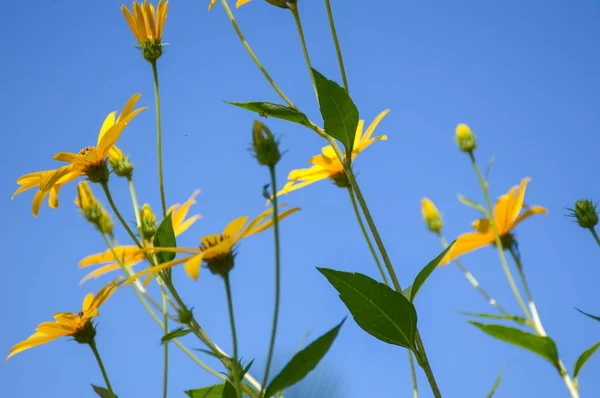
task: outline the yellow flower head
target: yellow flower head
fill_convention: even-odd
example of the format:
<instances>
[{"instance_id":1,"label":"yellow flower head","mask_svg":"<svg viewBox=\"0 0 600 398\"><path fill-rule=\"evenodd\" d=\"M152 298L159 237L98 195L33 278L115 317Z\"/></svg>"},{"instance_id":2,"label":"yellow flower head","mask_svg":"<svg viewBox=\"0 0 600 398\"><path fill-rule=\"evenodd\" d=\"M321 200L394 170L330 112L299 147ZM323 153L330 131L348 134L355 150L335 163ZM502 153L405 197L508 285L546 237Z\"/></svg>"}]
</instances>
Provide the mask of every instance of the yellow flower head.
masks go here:
<instances>
[{"instance_id":1,"label":"yellow flower head","mask_svg":"<svg viewBox=\"0 0 600 398\"><path fill-rule=\"evenodd\" d=\"M99 307L113 294L116 289L122 282L116 280L111 282L100 290L97 295L90 293L84 297L81 313L56 313L54 316L55 322L42 322L36 329L35 333L23 341L13 346L6 360L19 353L30 348L44 344L61 337L70 336L80 343L88 343L92 341L95 335L95 328L92 323L92 318L99 316Z\"/></svg>"},{"instance_id":2,"label":"yellow flower head","mask_svg":"<svg viewBox=\"0 0 600 398\"><path fill-rule=\"evenodd\" d=\"M163 31L168 9L169 1L160 0L156 9L148 0L144 0L143 5L134 0L131 13L123 4L121 8L127 22L132 32L139 43L142 52L145 59L151 62L155 62L162 54L162 41Z\"/></svg>"},{"instance_id":3,"label":"yellow flower head","mask_svg":"<svg viewBox=\"0 0 600 398\"><path fill-rule=\"evenodd\" d=\"M201 264L203 260L212 273L224 276L234 267L234 248L240 240L263 231L274 225L272 216L273 208L269 208L262 213L252 221L248 223L249 217L243 216L235 219L228 224L220 234L212 234L201 237L201 243L199 247L193 248L154 248L154 252L172 252L186 254L183 258L177 259L145 270L131 277L130 280L134 280L142 276L150 274L152 276L161 271L183 263L184 268L189 277L193 279L198 279ZM279 214L278 220L282 220L300 209L292 208Z\"/></svg>"},{"instance_id":4,"label":"yellow flower head","mask_svg":"<svg viewBox=\"0 0 600 398\"><path fill-rule=\"evenodd\" d=\"M87 181L83 181L78 184L78 194L75 203L81 210L84 216L90 223L94 224L101 233L112 235L112 231L114 225L109 215L95 197Z\"/></svg>"},{"instance_id":5,"label":"yellow flower head","mask_svg":"<svg viewBox=\"0 0 600 398\"><path fill-rule=\"evenodd\" d=\"M438 233L440 232L443 226L443 222L442 217L438 210L434 204L431 200L427 198L423 198L421 201L421 206L423 218L427 225L430 231Z\"/></svg>"},{"instance_id":6,"label":"yellow flower head","mask_svg":"<svg viewBox=\"0 0 600 398\"><path fill-rule=\"evenodd\" d=\"M291 171L288 176L288 181L283 188L277 195L287 194L292 191L299 189L311 184L328 178L333 180L335 184L341 187L347 187L348 183L344 172L343 167L331 146L327 146L322 149L322 154L312 157L309 162L313 165L309 168L299 169ZM353 162L357 155L368 147L374 142L378 140L387 140L387 136L383 135L374 137L372 135L383 117L389 113L389 110L384 110L374 120L363 135L364 120L360 120L357 127L352 155Z\"/></svg>"},{"instance_id":7,"label":"yellow flower head","mask_svg":"<svg viewBox=\"0 0 600 398\"><path fill-rule=\"evenodd\" d=\"M90 279L99 277L110 272L121 269L121 267L118 261L122 261L126 268L137 265L145 259L144 250L140 249L136 246L118 246L114 248L116 257L111 250L91 255L81 260L78 267L82 268L92 266L100 266L93 271L87 274L80 282L83 283ZM191 206L196 203L195 197L201 192L197 189L184 204L176 204L170 207L168 211L171 215L175 236L179 236L184 232L196 221L202 216L196 215L186 218ZM142 208L142 220L145 213Z\"/></svg>"},{"instance_id":8,"label":"yellow flower head","mask_svg":"<svg viewBox=\"0 0 600 398\"><path fill-rule=\"evenodd\" d=\"M476 145L477 146L475 137L471 130L469 126L465 124L459 124L456 128L456 140L459 147L462 152L471 152L476 149Z\"/></svg>"},{"instance_id":9,"label":"yellow flower head","mask_svg":"<svg viewBox=\"0 0 600 398\"><path fill-rule=\"evenodd\" d=\"M50 195L49 202L50 208L56 208L58 204L58 192L61 186L82 176L86 176L92 182L102 183L108 181L108 169L106 163L107 156L128 124L135 116L146 108L133 109L140 95L135 93L127 102L118 118L116 118L117 112L109 113L100 129L96 146L87 146L78 153L61 152L55 155L53 159L69 164L54 170L49 170L31 173L21 177L16 181L22 186L14 193L13 197L22 192L31 188L38 187L32 203L32 212L36 218L41 204L46 196Z\"/></svg>"},{"instance_id":10,"label":"yellow flower head","mask_svg":"<svg viewBox=\"0 0 600 398\"><path fill-rule=\"evenodd\" d=\"M526 211L520 213L524 207L524 199L526 187L531 178L524 178L519 186L512 187L507 194L501 196L497 201L494 207L493 215L495 225L501 238L505 240L510 240L512 230L520 223L524 220L535 214L543 214L547 213L547 209L540 206L534 206L528 207ZM450 250L441 262L442 265L449 263L452 260L464 254L494 243L495 241L495 235L487 219L478 219L471 225L475 228L476 232L465 233L459 236Z\"/></svg>"}]
</instances>

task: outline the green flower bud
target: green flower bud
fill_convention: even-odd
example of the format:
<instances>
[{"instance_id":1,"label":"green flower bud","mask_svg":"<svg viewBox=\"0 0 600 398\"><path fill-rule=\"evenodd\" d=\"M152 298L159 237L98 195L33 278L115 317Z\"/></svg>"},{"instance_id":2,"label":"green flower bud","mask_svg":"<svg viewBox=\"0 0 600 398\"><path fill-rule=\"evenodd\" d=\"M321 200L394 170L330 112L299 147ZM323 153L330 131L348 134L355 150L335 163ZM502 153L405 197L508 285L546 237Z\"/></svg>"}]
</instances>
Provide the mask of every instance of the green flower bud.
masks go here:
<instances>
[{"instance_id":1,"label":"green flower bud","mask_svg":"<svg viewBox=\"0 0 600 398\"><path fill-rule=\"evenodd\" d=\"M87 181L82 181L77 186L78 194L75 203L81 210L86 220L95 225L100 232L110 235L112 234L114 224L109 215L95 197Z\"/></svg>"},{"instance_id":2,"label":"green flower bud","mask_svg":"<svg viewBox=\"0 0 600 398\"><path fill-rule=\"evenodd\" d=\"M109 150L108 159L110 164L115 174L122 177L132 178L133 166L128 157L126 157L120 149L114 146Z\"/></svg>"},{"instance_id":3,"label":"green flower bud","mask_svg":"<svg viewBox=\"0 0 600 398\"><path fill-rule=\"evenodd\" d=\"M572 212L578 223L582 228L589 229L594 228L598 224L599 218L597 209L597 205L593 204L590 200L583 199L577 201L574 208Z\"/></svg>"},{"instance_id":4,"label":"green flower bud","mask_svg":"<svg viewBox=\"0 0 600 398\"><path fill-rule=\"evenodd\" d=\"M477 145L475 137L468 125L464 124L459 124L456 128L456 141L459 147L462 152L470 153L475 150Z\"/></svg>"},{"instance_id":5,"label":"green flower bud","mask_svg":"<svg viewBox=\"0 0 600 398\"><path fill-rule=\"evenodd\" d=\"M251 149L259 164L271 167L275 166L281 158L281 154L279 150L279 142L274 137L266 125L259 121L254 121L253 130L252 134L253 140Z\"/></svg>"},{"instance_id":6,"label":"green flower bud","mask_svg":"<svg viewBox=\"0 0 600 398\"><path fill-rule=\"evenodd\" d=\"M148 204L144 204L140 213L140 221L141 225L140 232L144 239L150 241L154 236L156 232L157 227L156 222L156 217L151 208Z\"/></svg>"}]
</instances>

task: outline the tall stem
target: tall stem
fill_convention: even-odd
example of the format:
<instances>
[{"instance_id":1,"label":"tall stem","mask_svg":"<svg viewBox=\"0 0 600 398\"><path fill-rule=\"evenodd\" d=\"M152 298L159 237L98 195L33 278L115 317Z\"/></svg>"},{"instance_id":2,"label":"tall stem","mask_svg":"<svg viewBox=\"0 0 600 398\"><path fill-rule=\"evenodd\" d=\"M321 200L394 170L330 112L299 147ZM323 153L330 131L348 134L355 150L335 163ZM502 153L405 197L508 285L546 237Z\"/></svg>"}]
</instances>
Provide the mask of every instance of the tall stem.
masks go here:
<instances>
[{"instance_id":1,"label":"tall stem","mask_svg":"<svg viewBox=\"0 0 600 398\"><path fill-rule=\"evenodd\" d=\"M113 391L106 371L98 351L96 345L95 341L92 340L89 344L90 347L96 359L107 387L109 394L111 398L115 398L116 396Z\"/></svg>"},{"instance_id":2,"label":"tall stem","mask_svg":"<svg viewBox=\"0 0 600 398\"><path fill-rule=\"evenodd\" d=\"M163 398L167 398L168 386L168 372L169 364L168 360L169 352L169 341L165 341L163 345ZM163 330L165 336L169 333L168 321L167 302L167 297L165 292L161 291L163 310Z\"/></svg>"},{"instance_id":3,"label":"tall stem","mask_svg":"<svg viewBox=\"0 0 600 398\"><path fill-rule=\"evenodd\" d=\"M488 185L483 176L472 152L469 152L469 155L483 192L487 209L487 217L495 237L495 242L500 258L502 266L511 288L524 314L529 322L533 323L533 320L526 305L525 304L516 284L513 277L507 262L503 246L499 232L493 216L493 210L489 195Z\"/></svg>"},{"instance_id":4,"label":"tall stem","mask_svg":"<svg viewBox=\"0 0 600 398\"><path fill-rule=\"evenodd\" d=\"M103 190L111 208L131 238L140 249L143 249L143 246L137 237L123 217L117 207L113 200L112 195L108 186L108 183L101 183Z\"/></svg>"},{"instance_id":5,"label":"tall stem","mask_svg":"<svg viewBox=\"0 0 600 398\"><path fill-rule=\"evenodd\" d=\"M166 216L167 210L165 194L163 173L162 150L162 137L161 114L159 84L157 66L157 61L151 62L153 73L155 94L156 112L157 134L157 146L158 168L161 202L163 217L164 219Z\"/></svg>"},{"instance_id":6,"label":"tall stem","mask_svg":"<svg viewBox=\"0 0 600 398\"><path fill-rule=\"evenodd\" d=\"M486 301L500 312L507 316L512 316L512 314L508 311L495 300L481 285L478 281L468 269L457 258L453 260L463 273L465 277L474 288L483 296ZM448 247L448 243L443 235L438 231L438 237L443 247L446 248Z\"/></svg>"},{"instance_id":7,"label":"tall stem","mask_svg":"<svg viewBox=\"0 0 600 398\"><path fill-rule=\"evenodd\" d=\"M407 350L409 362L411 373L411 377L413 389L413 398L418 398L418 386L417 382L416 373L412 351L408 350Z\"/></svg>"},{"instance_id":8,"label":"tall stem","mask_svg":"<svg viewBox=\"0 0 600 398\"><path fill-rule=\"evenodd\" d=\"M238 398L242 398L242 392L240 376L239 371L238 348L237 335L234 318L233 305L230 282L228 273L223 276L226 291L228 306L230 323L232 336L233 352L233 364L231 364L231 370L233 374L234 383L236 392Z\"/></svg>"},{"instance_id":9,"label":"tall stem","mask_svg":"<svg viewBox=\"0 0 600 398\"><path fill-rule=\"evenodd\" d=\"M141 227L140 210L134 185L133 181L131 177L127 177L131 197L135 215L137 228L138 228L138 232Z\"/></svg>"},{"instance_id":10,"label":"tall stem","mask_svg":"<svg viewBox=\"0 0 600 398\"><path fill-rule=\"evenodd\" d=\"M292 108L296 108L292 102L282 91L276 84L270 75L261 63L255 54L246 40L238 25L232 12L226 0L220 0L239 38L242 42L246 50L249 54L254 62L259 68L264 76L273 88L282 99Z\"/></svg>"},{"instance_id":11,"label":"tall stem","mask_svg":"<svg viewBox=\"0 0 600 398\"><path fill-rule=\"evenodd\" d=\"M589 228L595 240L600 247L600 238L597 232L594 227L590 227L592 228Z\"/></svg>"},{"instance_id":12,"label":"tall stem","mask_svg":"<svg viewBox=\"0 0 600 398\"><path fill-rule=\"evenodd\" d=\"M377 266L381 277L385 284L389 286L389 282L378 256L372 244L371 240L365 227L359 210L357 204L356 199L352 190L349 186L348 191L350 197L354 212L362 232L365 240L368 246L374 260Z\"/></svg>"},{"instance_id":13,"label":"tall stem","mask_svg":"<svg viewBox=\"0 0 600 398\"><path fill-rule=\"evenodd\" d=\"M276 337L279 313L280 299L280 291L281 287L280 283L280 243L279 232L278 209L277 187L276 183L275 166L269 166L272 191L273 213L272 217L274 230L275 252L275 299L272 329L266 364L262 386L266 388L273 355Z\"/></svg>"},{"instance_id":14,"label":"tall stem","mask_svg":"<svg viewBox=\"0 0 600 398\"><path fill-rule=\"evenodd\" d=\"M289 8L293 14L296 24L306 64L309 70L309 74L315 94L318 100L318 93L315 79L312 70L312 65L307 48L302 25L296 2L289 3Z\"/></svg>"},{"instance_id":15,"label":"tall stem","mask_svg":"<svg viewBox=\"0 0 600 398\"><path fill-rule=\"evenodd\" d=\"M330 26L334 43L335 45L337 55L340 71L342 78L344 87L347 92L349 92L349 88L343 59L335 25L331 7L330 0L325 0L328 16Z\"/></svg>"}]
</instances>

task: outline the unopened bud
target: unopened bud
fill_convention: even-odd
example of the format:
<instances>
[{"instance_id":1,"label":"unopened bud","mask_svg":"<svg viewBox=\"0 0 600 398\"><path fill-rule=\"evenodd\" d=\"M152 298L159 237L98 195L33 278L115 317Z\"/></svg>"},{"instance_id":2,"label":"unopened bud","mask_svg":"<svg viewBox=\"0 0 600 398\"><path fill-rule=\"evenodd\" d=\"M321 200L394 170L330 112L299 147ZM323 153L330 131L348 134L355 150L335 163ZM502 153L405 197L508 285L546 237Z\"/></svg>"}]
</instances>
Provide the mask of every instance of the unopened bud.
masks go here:
<instances>
[{"instance_id":1,"label":"unopened bud","mask_svg":"<svg viewBox=\"0 0 600 398\"><path fill-rule=\"evenodd\" d=\"M83 181L78 184L78 195L75 202L76 204L81 210L86 220L95 225L100 232L110 235L112 235L112 230L114 225L109 215L95 197L87 181Z\"/></svg>"},{"instance_id":2,"label":"unopened bud","mask_svg":"<svg viewBox=\"0 0 600 398\"><path fill-rule=\"evenodd\" d=\"M115 174L122 177L132 178L133 166L128 157L126 157L120 149L114 146L109 150L108 159L111 166Z\"/></svg>"},{"instance_id":3,"label":"unopened bud","mask_svg":"<svg viewBox=\"0 0 600 398\"><path fill-rule=\"evenodd\" d=\"M157 228L156 223L156 217L151 208L148 204L144 204L140 213L140 221L141 225L140 232L143 238L150 241L154 237Z\"/></svg>"},{"instance_id":4,"label":"unopened bud","mask_svg":"<svg viewBox=\"0 0 600 398\"><path fill-rule=\"evenodd\" d=\"M470 153L475 150L477 145L475 137L468 125L464 124L459 124L456 128L456 141L461 151L464 152Z\"/></svg>"},{"instance_id":5,"label":"unopened bud","mask_svg":"<svg viewBox=\"0 0 600 398\"><path fill-rule=\"evenodd\" d=\"M572 209L574 217L575 217L580 227L588 229L593 228L598 224L599 218L597 209L597 205L589 200L584 199L576 201L574 209Z\"/></svg>"},{"instance_id":6,"label":"unopened bud","mask_svg":"<svg viewBox=\"0 0 600 398\"><path fill-rule=\"evenodd\" d=\"M443 222L442 217L438 210L434 204L431 200L427 198L423 198L421 201L421 206L423 218L427 225L430 231L437 233L441 231L444 223Z\"/></svg>"},{"instance_id":7,"label":"unopened bud","mask_svg":"<svg viewBox=\"0 0 600 398\"><path fill-rule=\"evenodd\" d=\"M180 323L184 325L191 323L194 318L193 314L191 309L183 308L185 309L178 309L177 314L178 312L178 318Z\"/></svg>"},{"instance_id":8,"label":"unopened bud","mask_svg":"<svg viewBox=\"0 0 600 398\"><path fill-rule=\"evenodd\" d=\"M259 164L272 167L276 165L281 158L281 154L279 150L279 142L274 137L266 125L259 121L255 121L253 127L253 134L252 132L253 141L252 150Z\"/></svg>"}]
</instances>

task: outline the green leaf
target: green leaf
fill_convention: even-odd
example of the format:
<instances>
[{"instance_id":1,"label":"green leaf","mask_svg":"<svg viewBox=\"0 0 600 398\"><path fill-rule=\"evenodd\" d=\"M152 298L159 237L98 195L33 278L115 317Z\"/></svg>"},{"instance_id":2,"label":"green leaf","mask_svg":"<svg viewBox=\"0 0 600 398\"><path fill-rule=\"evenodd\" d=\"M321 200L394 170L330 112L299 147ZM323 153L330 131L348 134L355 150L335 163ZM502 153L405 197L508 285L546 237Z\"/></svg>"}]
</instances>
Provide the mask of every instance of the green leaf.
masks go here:
<instances>
[{"instance_id":1,"label":"green leaf","mask_svg":"<svg viewBox=\"0 0 600 398\"><path fill-rule=\"evenodd\" d=\"M474 209L481 213L485 216L487 217L487 213L485 209L482 205L467 197L463 195L459 194L457 195L459 202L460 202L465 205Z\"/></svg>"},{"instance_id":2,"label":"green leaf","mask_svg":"<svg viewBox=\"0 0 600 398\"><path fill-rule=\"evenodd\" d=\"M155 247L163 247L170 248L177 247L175 234L173 228L171 214L168 214L163 220L157 229L154 238L153 242ZM176 257L176 253L166 252L160 252L156 254L160 264L171 261Z\"/></svg>"},{"instance_id":3,"label":"green leaf","mask_svg":"<svg viewBox=\"0 0 600 398\"><path fill-rule=\"evenodd\" d=\"M96 394L102 398L119 398L115 395L111 395L109 391L105 388L91 384L93 385L91 385Z\"/></svg>"},{"instance_id":4,"label":"green leaf","mask_svg":"<svg viewBox=\"0 0 600 398\"><path fill-rule=\"evenodd\" d=\"M576 310L585 315L597 321L600 321L600 316L596 316L589 313L583 311L577 308L576 309Z\"/></svg>"},{"instance_id":5,"label":"green leaf","mask_svg":"<svg viewBox=\"0 0 600 398\"><path fill-rule=\"evenodd\" d=\"M503 367L499 375L496 379L491 389L486 396L486 398L492 398L494 395L501 382L503 375L504 371L504 367Z\"/></svg>"},{"instance_id":6,"label":"green leaf","mask_svg":"<svg viewBox=\"0 0 600 398\"><path fill-rule=\"evenodd\" d=\"M404 289L403 290L403 294L409 301L411 298L413 285L411 285Z\"/></svg>"},{"instance_id":7,"label":"green leaf","mask_svg":"<svg viewBox=\"0 0 600 398\"><path fill-rule=\"evenodd\" d=\"M341 299L350 311L358 325L365 331L378 339L388 343L412 349L414 350L417 319L417 314L413 305L404 295L393 290L386 285L359 273L351 273L322 268L317 268L329 281L339 293Z\"/></svg>"},{"instance_id":8,"label":"green leaf","mask_svg":"<svg viewBox=\"0 0 600 398\"><path fill-rule=\"evenodd\" d=\"M237 398L236 389L234 385L232 380L228 380L225 384L221 395L221 398Z\"/></svg>"},{"instance_id":9,"label":"green leaf","mask_svg":"<svg viewBox=\"0 0 600 398\"><path fill-rule=\"evenodd\" d=\"M582 353L578 359L577 360L574 368L574 372L573 377L577 379L579 372L580 374L581 369L584 365L597 350L600 346L600 341Z\"/></svg>"},{"instance_id":10,"label":"green leaf","mask_svg":"<svg viewBox=\"0 0 600 398\"><path fill-rule=\"evenodd\" d=\"M427 279L435 269L436 269L440 262L453 245L454 243L453 241L446 249L435 258L426 265L419 273L416 277L411 287L410 294L410 301L413 302L418 292Z\"/></svg>"},{"instance_id":11,"label":"green leaf","mask_svg":"<svg viewBox=\"0 0 600 398\"><path fill-rule=\"evenodd\" d=\"M338 334L340 329L345 322L345 318L341 323L319 338L305 348L299 351L285 366L277 376L276 375L266 389L265 397L270 397L283 390L301 381L310 372L314 369L327 352Z\"/></svg>"},{"instance_id":12,"label":"green leaf","mask_svg":"<svg viewBox=\"0 0 600 398\"><path fill-rule=\"evenodd\" d=\"M311 128L311 123L305 114L296 109L283 105L266 102L247 102L243 103L237 102L230 102L224 101L228 104L232 105L257 113L263 117L272 117L297 123L305 126Z\"/></svg>"},{"instance_id":13,"label":"green leaf","mask_svg":"<svg viewBox=\"0 0 600 398\"><path fill-rule=\"evenodd\" d=\"M225 384L219 384L199 389L189 390L185 391L186 395L191 398L221 398Z\"/></svg>"},{"instance_id":14,"label":"green leaf","mask_svg":"<svg viewBox=\"0 0 600 398\"><path fill-rule=\"evenodd\" d=\"M529 350L541 356L546 359L559 370L558 360L558 351L555 343L551 338L535 335L515 328L491 324L487 325L471 321L470 323L477 327L488 335L509 343Z\"/></svg>"},{"instance_id":15,"label":"green leaf","mask_svg":"<svg viewBox=\"0 0 600 398\"><path fill-rule=\"evenodd\" d=\"M344 144L347 156L352 152L354 141L359 120L359 111L349 95L341 86L325 77L314 69L312 69L315 82L317 87L320 109L324 122L324 129L326 134L338 140Z\"/></svg>"},{"instance_id":16,"label":"green leaf","mask_svg":"<svg viewBox=\"0 0 600 398\"><path fill-rule=\"evenodd\" d=\"M190 333L192 331L189 329L179 328L175 330L168 333L161 338L161 343L163 344L166 342L176 338L182 337Z\"/></svg>"},{"instance_id":17,"label":"green leaf","mask_svg":"<svg viewBox=\"0 0 600 398\"><path fill-rule=\"evenodd\" d=\"M488 179L491 172L492 167L495 160L495 155L491 157L486 168L485 176L486 180Z\"/></svg>"},{"instance_id":18,"label":"green leaf","mask_svg":"<svg viewBox=\"0 0 600 398\"><path fill-rule=\"evenodd\" d=\"M525 325L527 324L527 320L525 318L516 316L508 315L500 315L481 313L466 312L458 311L459 314L467 316L483 318L490 319L504 320L517 322L517 323Z\"/></svg>"}]
</instances>

